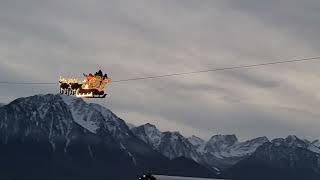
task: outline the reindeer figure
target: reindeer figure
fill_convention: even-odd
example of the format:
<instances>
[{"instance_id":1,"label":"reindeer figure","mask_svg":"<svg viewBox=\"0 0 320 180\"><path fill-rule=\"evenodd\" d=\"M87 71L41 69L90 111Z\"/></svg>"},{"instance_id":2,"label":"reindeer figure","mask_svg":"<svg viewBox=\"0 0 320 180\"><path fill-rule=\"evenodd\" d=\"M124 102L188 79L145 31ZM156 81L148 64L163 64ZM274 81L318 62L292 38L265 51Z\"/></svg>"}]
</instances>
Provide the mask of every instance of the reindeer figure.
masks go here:
<instances>
[{"instance_id":1,"label":"reindeer figure","mask_svg":"<svg viewBox=\"0 0 320 180\"><path fill-rule=\"evenodd\" d=\"M70 86L67 80L63 78L60 77L59 83L60 89L60 94L65 94L70 95Z\"/></svg>"},{"instance_id":2,"label":"reindeer figure","mask_svg":"<svg viewBox=\"0 0 320 180\"><path fill-rule=\"evenodd\" d=\"M71 93L73 95L75 95L78 89L82 87L82 84L80 83L74 82L76 83L70 83Z\"/></svg>"}]
</instances>

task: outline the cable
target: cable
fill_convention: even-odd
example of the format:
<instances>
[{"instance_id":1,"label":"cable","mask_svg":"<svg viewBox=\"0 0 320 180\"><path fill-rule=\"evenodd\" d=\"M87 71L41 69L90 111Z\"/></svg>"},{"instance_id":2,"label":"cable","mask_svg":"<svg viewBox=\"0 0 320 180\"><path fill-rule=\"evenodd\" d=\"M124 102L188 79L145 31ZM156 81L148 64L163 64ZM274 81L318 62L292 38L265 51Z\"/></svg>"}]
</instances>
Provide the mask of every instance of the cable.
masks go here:
<instances>
[{"instance_id":1,"label":"cable","mask_svg":"<svg viewBox=\"0 0 320 180\"><path fill-rule=\"evenodd\" d=\"M318 56L316 57L305 58L299 59L295 59L282 61L278 61L266 63L254 64L248 65L244 65L228 67L211 69L195 71L185 72L168 74L151 76L141 77L125 79L111 81L111 83L118 83L122 82L133 81L149 79L161 78L173 76L178 76L191 74L204 73L218 71L230 70L237 69L249 68L261 66L266 66L278 64L293 63L297 62L310 61L320 60L320 56ZM38 83L32 82L14 82L4 81L0 81L0 85L3 84L11 84L22 85L26 84L39 85L44 85L59 84L57 83L52 83L42 82Z\"/></svg>"},{"instance_id":2,"label":"cable","mask_svg":"<svg viewBox=\"0 0 320 180\"><path fill-rule=\"evenodd\" d=\"M195 71L178 73L169 74L161 75L154 76L142 77L127 79L112 81L113 83L129 81L141 80L148 79L160 78L164 77L175 76L186 75L191 74L202 73L218 71L230 70L234 69L249 68L260 66L266 66L270 65L279 64L289 63L305 61L320 60L320 55L319 57L315 57L299 59L288 60L284 61L280 61L265 63L258 64L246 65L237 66L220 68L204 70Z\"/></svg>"},{"instance_id":3,"label":"cable","mask_svg":"<svg viewBox=\"0 0 320 180\"><path fill-rule=\"evenodd\" d=\"M0 84L7 84L22 85L30 85L28 84L35 85L44 85L59 84L57 83L47 83L43 82L42 84L42 82L38 83L32 82L12 82L4 81L0 81Z\"/></svg>"}]
</instances>

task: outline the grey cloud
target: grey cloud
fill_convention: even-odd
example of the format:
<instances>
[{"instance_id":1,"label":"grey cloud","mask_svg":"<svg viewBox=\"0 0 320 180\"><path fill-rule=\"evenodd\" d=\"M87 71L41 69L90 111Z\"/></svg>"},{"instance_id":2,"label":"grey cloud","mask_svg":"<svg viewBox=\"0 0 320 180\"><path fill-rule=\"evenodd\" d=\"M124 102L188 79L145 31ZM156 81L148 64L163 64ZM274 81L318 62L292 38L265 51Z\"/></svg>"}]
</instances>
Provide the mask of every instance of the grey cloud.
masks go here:
<instances>
[{"instance_id":1,"label":"grey cloud","mask_svg":"<svg viewBox=\"0 0 320 180\"><path fill-rule=\"evenodd\" d=\"M115 80L145 76L207 69L265 62L316 55L319 51L318 32L320 25L317 20L319 4L317 1L272 1L260 2L251 0L230 1L192 0L156 1L141 0L137 1L99 0L44 1L34 0L27 1L3 0L0 3L0 80L39 82L55 82L60 75L81 77L82 72L96 71L99 67L107 72ZM298 65L287 65L264 68L237 70L187 76L121 83L111 83L108 89L109 97L105 100L87 101L103 104L129 121L140 122L138 118L144 117L145 121L157 122L164 129L174 126L188 135L192 133L207 137L215 133L235 133L244 138L264 135L269 136L293 134L314 138L318 136L315 128L318 124L314 114L317 110L313 107L319 106L318 83L315 77L320 75L316 63L302 63ZM57 87L53 85L43 86L6 86L0 85L0 101L6 103L16 97L44 93L57 93Z\"/></svg>"}]
</instances>

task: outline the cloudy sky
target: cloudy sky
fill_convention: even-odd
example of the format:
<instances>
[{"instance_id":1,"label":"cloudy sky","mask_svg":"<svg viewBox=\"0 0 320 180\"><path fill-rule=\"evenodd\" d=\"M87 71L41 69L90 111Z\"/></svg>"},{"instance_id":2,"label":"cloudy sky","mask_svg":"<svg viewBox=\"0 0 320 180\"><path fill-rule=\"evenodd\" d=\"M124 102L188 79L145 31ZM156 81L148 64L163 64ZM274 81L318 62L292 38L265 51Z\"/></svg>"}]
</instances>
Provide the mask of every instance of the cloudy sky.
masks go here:
<instances>
[{"instance_id":1,"label":"cloudy sky","mask_svg":"<svg viewBox=\"0 0 320 180\"><path fill-rule=\"evenodd\" d=\"M224 67L261 63L298 58L320 56L320 0L271 0L267 1L243 0L119 0L0 0L0 81L27 82L56 82L60 75L81 78L82 72L94 72L100 69L107 71L113 80ZM108 88L109 98L87 102L96 102L109 108L125 120L134 124L153 123L163 130L179 131L186 136L194 134L207 139L214 134L237 134L240 139L246 139L258 136L267 136L271 138L293 134L312 140L320 138L320 93L319 76L320 62L315 61L236 70L189 75L185 76L117 83L110 84ZM18 97L43 93L57 93L59 88L54 85L0 85L0 102L8 103Z\"/></svg>"}]
</instances>

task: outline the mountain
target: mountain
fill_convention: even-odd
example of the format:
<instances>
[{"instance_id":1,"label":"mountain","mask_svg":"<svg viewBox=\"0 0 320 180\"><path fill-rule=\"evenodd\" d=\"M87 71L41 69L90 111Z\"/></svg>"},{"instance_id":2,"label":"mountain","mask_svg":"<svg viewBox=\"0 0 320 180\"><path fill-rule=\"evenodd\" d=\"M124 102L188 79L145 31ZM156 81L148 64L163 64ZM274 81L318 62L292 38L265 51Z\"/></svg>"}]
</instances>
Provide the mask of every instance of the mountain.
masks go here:
<instances>
[{"instance_id":1,"label":"mountain","mask_svg":"<svg viewBox=\"0 0 320 180\"><path fill-rule=\"evenodd\" d=\"M118 117L108 109L99 105L87 103L81 99L62 95L37 95L29 97L17 99L7 105L0 107L0 157L1 161L0 168L0 178L5 180L14 179L24 179L28 180L47 179L66 179L71 180L75 179L80 180L94 179L98 180L107 179L132 179L142 172L150 172L160 174L187 176L216 177L212 172L192 160L186 159L174 159L170 160L162 155L144 142L135 136L123 120Z\"/></svg>"},{"instance_id":2,"label":"mountain","mask_svg":"<svg viewBox=\"0 0 320 180\"><path fill-rule=\"evenodd\" d=\"M159 145L160 145L162 136L162 132L161 132L153 125L148 123L146 124L141 126L135 127L131 129L134 134L143 141L148 144L154 149L158 149Z\"/></svg>"},{"instance_id":3,"label":"mountain","mask_svg":"<svg viewBox=\"0 0 320 180\"><path fill-rule=\"evenodd\" d=\"M121 175L124 179L134 175L133 172L139 170L135 166L132 159L120 146L111 136L106 136L102 138L97 135L98 129L88 128L83 128L84 123L92 124L104 121L102 117L98 112L93 112L89 115L80 118L75 121L68 105L63 100L60 96L54 95L41 95L24 98L20 98L1 108L0 109L0 145L1 171L0 175L1 179L85 179L92 178L96 179L111 178L117 176L116 170L120 168L124 168L129 170L127 176ZM116 161L125 165L115 164L111 162ZM104 173L107 168L108 173ZM79 125L76 121L81 122Z\"/></svg>"},{"instance_id":4,"label":"mountain","mask_svg":"<svg viewBox=\"0 0 320 180\"><path fill-rule=\"evenodd\" d=\"M133 127L137 127L136 126L130 123L126 123L129 128L130 129L135 128Z\"/></svg>"},{"instance_id":5,"label":"mountain","mask_svg":"<svg viewBox=\"0 0 320 180\"><path fill-rule=\"evenodd\" d=\"M0 107L4 106L5 104L4 103L0 103Z\"/></svg>"},{"instance_id":6,"label":"mountain","mask_svg":"<svg viewBox=\"0 0 320 180\"><path fill-rule=\"evenodd\" d=\"M173 159L181 157L185 157L193 160L197 162L202 162L201 156L200 155L197 151L195 147L190 143L188 139L183 136L178 132L160 132L154 125L147 123L147 124L133 128L132 132L143 141L148 144L155 150L159 152L170 159Z\"/></svg>"},{"instance_id":7,"label":"mountain","mask_svg":"<svg viewBox=\"0 0 320 180\"><path fill-rule=\"evenodd\" d=\"M313 145L319 148L320 148L320 141L318 140L316 140L312 142Z\"/></svg>"},{"instance_id":8,"label":"mountain","mask_svg":"<svg viewBox=\"0 0 320 180\"><path fill-rule=\"evenodd\" d=\"M199 163L217 172L221 169L227 168L235 164L246 157L250 155L260 146L264 143L270 141L265 137L257 138L243 142L239 142L235 135L215 135L207 142L199 137L193 136L187 138L183 137L180 133L176 132L162 132L153 125L148 123L138 127L133 128L132 131L135 135L143 141L151 146L155 150L159 152L163 155L171 159L179 157L185 157L194 160Z\"/></svg>"},{"instance_id":9,"label":"mountain","mask_svg":"<svg viewBox=\"0 0 320 180\"><path fill-rule=\"evenodd\" d=\"M261 179L298 180L302 179L311 180L320 179L320 149L318 140L311 142L292 135L285 138L277 138L270 141L265 137L260 137L242 142L234 135L214 135L207 141L195 136L186 138L178 132L161 132L154 125L150 124L129 128L125 121L118 117L110 110L97 104L87 103L83 99L60 95L47 94L21 98L0 107L0 179L7 180L17 179L34 180L46 179L51 180L82 180L93 179L97 180L110 179L135 179L138 174L146 172L176 176L211 177L222 177L242 180Z\"/></svg>"},{"instance_id":10,"label":"mountain","mask_svg":"<svg viewBox=\"0 0 320 180\"><path fill-rule=\"evenodd\" d=\"M215 135L206 143L204 149L199 150L203 155L207 164L215 167L219 167L223 169L231 166L255 152L256 149L263 144L270 141L265 137L261 137L241 142L240 143L235 135Z\"/></svg>"},{"instance_id":11,"label":"mountain","mask_svg":"<svg viewBox=\"0 0 320 180\"><path fill-rule=\"evenodd\" d=\"M275 180L299 180L303 179L308 180L315 180L320 179L320 159L319 148L317 148L311 143L305 140L301 140L295 136L288 136L286 139L280 138L275 139L270 142L265 143L259 147L257 149L252 155L247 158L240 161L234 166L228 170L229 177L233 179L246 180L255 180L253 179L268 180L272 179Z\"/></svg>"},{"instance_id":12,"label":"mountain","mask_svg":"<svg viewBox=\"0 0 320 180\"><path fill-rule=\"evenodd\" d=\"M198 151L200 153L203 151L206 141L196 136L192 135L192 136L187 138L188 140Z\"/></svg>"}]
</instances>

